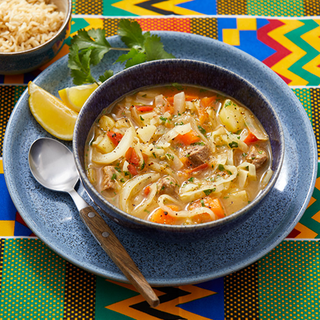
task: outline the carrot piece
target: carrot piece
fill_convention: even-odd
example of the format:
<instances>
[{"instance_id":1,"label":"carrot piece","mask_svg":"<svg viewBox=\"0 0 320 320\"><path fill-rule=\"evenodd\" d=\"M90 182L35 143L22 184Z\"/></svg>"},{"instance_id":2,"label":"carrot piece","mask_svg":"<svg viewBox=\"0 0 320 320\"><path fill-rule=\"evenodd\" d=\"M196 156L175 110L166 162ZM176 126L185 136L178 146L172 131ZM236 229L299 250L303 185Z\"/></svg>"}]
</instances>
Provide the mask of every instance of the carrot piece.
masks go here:
<instances>
[{"instance_id":1,"label":"carrot piece","mask_svg":"<svg viewBox=\"0 0 320 320\"><path fill-rule=\"evenodd\" d=\"M225 214L221 204L218 198L211 198L211 201L209 203L209 207L214 213L218 219L225 217Z\"/></svg>"},{"instance_id":2,"label":"carrot piece","mask_svg":"<svg viewBox=\"0 0 320 320\"><path fill-rule=\"evenodd\" d=\"M150 186L146 186L144 190L144 195L146 196L150 193L151 189L151 187Z\"/></svg>"},{"instance_id":3,"label":"carrot piece","mask_svg":"<svg viewBox=\"0 0 320 320\"><path fill-rule=\"evenodd\" d=\"M134 107L138 110L136 111L142 112L146 112L153 111L154 107L152 106L136 106Z\"/></svg>"},{"instance_id":4,"label":"carrot piece","mask_svg":"<svg viewBox=\"0 0 320 320\"><path fill-rule=\"evenodd\" d=\"M157 223L163 224L167 224L174 225L177 219L166 212L163 209L159 208L153 213L150 219L150 221ZM168 205L172 210L177 211L180 209L176 206L174 205Z\"/></svg>"},{"instance_id":5,"label":"carrot piece","mask_svg":"<svg viewBox=\"0 0 320 320\"><path fill-rule=\"evenodd\" d=\"M206 108L210 106L216 99L216 96L212 96L210 97L205 97L201 99L201 103L204 108Z\"/></svg>"},{"instance_id":6,"label":"carrot piece","mask_svg":"<svg viewBox=\"0 0 320 320\"><path fill-rule=\"evenodd\" d=\"M125 158L129 163L131 158L133 148L132 147L128 147L130 148L126 151Z\"/></svg>"},{"instance_id":7,"label":"carrot piece","mask_svg":"<svg viewBox=\"0 0 320 320\"><path fill-rule=\"evenodd\" d=\"M208 163L204 163L192 169L189 169L185 171L189 174L200 171L205 169L209 166Z\"/></svg>"},{"instance_id":8,"label":"carrot piece","mask_svg":"<svg viewBox=\"0 0 320 320\"><path fill-rule=\"evenodd\" d=\"M134 176L138 174L138 172L135 166L131 164L128 165L128 170L132 176Z\"/></svg>"},{"instance_id":9,"label":"carrot piece","mask_svg":"<svg viewBox=\"0 0 320 320\"><path fill-rule=\"evenodd\" d=\"M134 149L135 148L130 147L127 151L125 155L126 160L131 164L136 165L136 166L139 165L140 161L140 159L138 155Z\"/></svg>"},{"instance_id":10,"label":"carrot piece","mask_svg":"<svg viewBox=\"0 0 320 320\"><path fill-rule=\"evenodd\" d=\"M132 152L130 160L130 163L134 165L139 165L140 161L140 158L136 152L134 148L132 151Z\"/></svg>"},{"instance_id":11,"label":"carrot piece","mask_svg":"<svg viewBox=\"0 0 320 320\"><path fill-rule=\"evenodd\" d=\"M201 140L200 138L195 131L192 130L182 135L180 134L176 137L175 141L177 141L177 140L185 145L189 145L193 143L198 142Z\"/></svg>"},{"instance_id":12,"label":"carrot piece","mask_svg":"<svg viewBox=\"0 0 320 320\"><path fill-rule=\"evenodd\" d=\"M168 103L172 105L174 101L174 96L169 96L164 98L166 99Z\"/></svg>"},{"instance_id":13,"label":"carrot piece","mask_svg":"<svg viewBox=\"0 0 320 320\"><path fill-rule=\"evenodd\" d=\"M201 125L208 119L208 114L206 111L207 108L216 100L216 96L212 96L210 97L205 97L201 99L200 104L198 107L199 121Z\"/></svg>"},{"instance_id":14,"label":"carrot piece","mask_svg":"<svg viewBox=\"0 0 320 320\"><path fill-rule=\"evenodd\" d=\"M248 144L255 142L259 140L250 130L248 134L248 135L244 140L245 143Z\"/></svg>"},{"instance_id":15,"label":"carrot piece","mask_svg":"<svg viewBox=\"0 0 320 320\"><path fill-rule=\"evenodd\" d=\"M113 144L117 146L121 140L123 136L123 134L114 132L115 131L109 131L108 130L107 135L112 142Z\"/></svg>"},{"instance_id":16,"label":"carrot piece","mask_svg":"<svg viewBox=\"0 0 320 320\"><path fill-rule=\"evenodd\" d=\"M192 218L193 223L199 224L202 223L213 221L212 218L209 213L200 213L202 214L198 214L193 217Z\"/></svg>"},{"instance_id":17,"label":"carrot piece","mask_svg":"<svg viewBox=\"0 0 320 320\"><path fill-rule=\"evenodd\" d=\"M213 211L213 212L218 220L219 219L225 217L224 209L223 208L218 198L214 198L210 196L206 196L205 198L199 199L195 201L189 206L189 210L192 210L201 207L206 207ZM208 213L198 214L199 217L195 217L195 218L199 224L201 221L206 222L211 221L212 219Z\"/></svg>"},{"instance_id":18,"label":"carrot piece","mask_svg":"<svg viewBox=\"0 0 320 320\"><path fill-rule=\"evenodd\" d=\"M188 101L196 100L199 99L199 96L195 95L187 94L185 96L185 100Z\"/></svg>"},{"instance_id":19,"label":"carrot piece","mask_svg":"<svg viewBox=\"0 0 320 320\"><path fill-rule=\"evenodd\" d=\"M164 97L165 104L161 106L161 111L163 115L166 112L170 112L168 113L173 114L174 110L173 105L173 97L172 100Z\"/></svg>"}]
</instances>

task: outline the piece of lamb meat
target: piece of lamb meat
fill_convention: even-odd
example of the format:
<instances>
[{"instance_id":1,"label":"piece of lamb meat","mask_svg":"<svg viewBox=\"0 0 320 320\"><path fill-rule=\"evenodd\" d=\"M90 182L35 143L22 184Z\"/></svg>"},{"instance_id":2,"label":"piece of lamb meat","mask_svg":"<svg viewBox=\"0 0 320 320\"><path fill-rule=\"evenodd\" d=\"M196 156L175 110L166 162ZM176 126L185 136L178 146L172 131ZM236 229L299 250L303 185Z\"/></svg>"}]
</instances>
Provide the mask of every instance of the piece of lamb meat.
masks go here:
<instances>
[{"instance_id":1,"label":"piece of lamb meat","mask_svg":"<svg viewBox=\"0 0 320 320\"><path fill-rule=\"evenodd\" d=\"M207 162L208 159L210 155L210 150L208 146L206 145L197 145L195 146L190 146L187 150L186 156L192 167L196 167L206 162Z\"/></svg>"},{"instance_id":2,"label":"piece of lamb meat","mask_svg":"<svg viewBox=\"0 0 320 320\"><path fill-rule=\"evenodd\" d=\"M246 159L246 161L255 165L256 169L258 169L265 163L268 158L267 152L264 150L260 148L254 147L256 146L251 146L249 150L248 154L245 159Z\"/></svg>"},{"instance_id":3,"label":"piece of lamb meat","mask_svg":"<svg viewBox=\"0 0 320 320\"><path fill-rule=\"evenodd\" d=\"M116 187L116 183L115 179L117 172L113 166L105 166L103 169L104 176L102 180L102 191L115 188Z\"/></svg>"},{"instance_id":4,"label":"piece of lamb meat","mask_svg":"<svg viewBox=\"0 0 320 320\"><path fill-rule=\"evenodd\" d=\"M175 179L173 177L169 176L165 176L165 177L160 178L157 184L157 189L159 194L169 194L173 195L173 194L177 193L177 183Z\"/></svg>"}]
</instances>

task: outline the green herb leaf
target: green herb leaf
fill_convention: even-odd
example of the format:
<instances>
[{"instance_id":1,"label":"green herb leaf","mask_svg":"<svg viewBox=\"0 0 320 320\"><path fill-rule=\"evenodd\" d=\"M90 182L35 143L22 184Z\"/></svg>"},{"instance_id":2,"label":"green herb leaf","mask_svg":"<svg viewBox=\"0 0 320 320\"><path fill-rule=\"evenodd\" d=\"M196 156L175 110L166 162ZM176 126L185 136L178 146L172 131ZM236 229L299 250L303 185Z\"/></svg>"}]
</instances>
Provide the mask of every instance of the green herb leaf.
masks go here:
<instances>
[{"instance_id":1,"label":"green herb leaf","mask_svg":"<svg viewBox=\"0 0 320 320\"><path fill-rule=\"evenodd\" d=\"M148 32L143 35L142 31L138 22L136 21L131 21L127 19L121 19L118 25L118 32L117 32L123 42L130 48L134 48L140 51L144 51L143 50L145 39L147 37L151 34Z\"/></svg>"},{"instance_id":2,"label":"green herb leaf","mask_svg":"<svg viewBox=\"0 0 320 320\"><path fill-rule=\"evenodd\" d=\"M172 161L174 158L175 157L171 154L167 153L166 155L167 159Z\"/></svg>"},{"instance_id":3,"label":"green herb leaf","mask_svg":"<svg viewBox=\"0 0 320 320\"><path fill-rule=\"evenodd\" d=\"M164 122L168 121L166 120L168 119L162 116L160 116L160 120Z\"/></svg>"},{"instance_id":4,"label":"green herb leaf","mask_svg":"<svg viewBox=\"0 0 320 320\"><path fill-rule=\"evenodd\" d=\"M206 135L206 131L202 126L198 125L198 128L200 132L204 135Z\"/></svg>"},{"instance_id":5,"label":"green herb leaf","mask_svg":"<svg viewBox=\"0 0 320 320\"><path fill-rule=\"evenodd\" d=\"M211 189L203 190L203 191L207 197L209 195L217 189L215 188Z\"/></svg>"},{"instance_id":6,"label":"green herb leaf","mask_svg":"<svg viewBox=\"0 0 320 320\"><path fill-rule=\"evenodd\" d=\"M238 147L238 143L234 141L230 142L232 143L229 143L230 148L237 148Z\"/></svg>"},{"instance_id":7,"label":"green herb leaf","mask_svg":"<svg viewBox=\"0 0 320 320\"><path fill-rule=\"evenodd\" d=\"M74 45L73 47L70 47L70 51L68 61L68 66L71 71L71 76L73 77L74 81L73 81L75 85L80 85L84 83L92 83L96 82L94 78L92 77L91 72L90 66L91 60L90 55L91 57L91 50L88 50L79 52L78 46Z\"/></svg>"},{"instance_id":8,"label":"green herb leaf","mask_svg":"<svg viewBox=\"0 0 320 320\"><path fill-rule=\"evenodd\" d=\"M102 82L103 82L112 76L113 76L113 72L112 70L108 70L106 71L105 72L105 73L99 77L99 81Z\"/></svg>"},{"instance_id":9,"label":"green herb leaf","mask_svg":"<svg viewBox=\"0 0 320 320\"><path fill-rule=\"evenodd\" d=\"M151 36L146 38L145 45L146 60L149 61L156 60L165 59L176 58L171 54L169 53L164 50L164 47L159 36L155 35L151 35Z\"/></svg>"},{"instance_id":10,"label":"green herb leaf","mask_svg":"<svg viewBox=\"0 0 320 320\"><path fill-rule=\"evenodd\" d=\"M139 52L137 49L133 48L129 51L129 53L119 56L116 62L120 62L121 63L126 62L125 64L125 68L128 68L135 65L142 63L146 61L146 57L145 53Z\"/></svg>"},{"instance_id":11,"label":"green herb leaf","mask_svg":"<svg viewBox=\"0 0 320 320\"><path fill-rule=\"evenodd\" d=\"M197 145L204 146L205 144L205 143L201 141L202 142L195 142L190 145Z\"/></svg>"},{"instance_id":12,"label":"green herb leaf","mask_svg":"<svg viewBox=\"0 0 320 320\"><path fill-rule=\"evenodd\" d=\"M128 51L128 53L120 55L115 62L125 63L126 68L148 61L160 59L174 58L174 56L164 50L160 37L156 35L152 35L148 32L143 33L141 28L138 22L126 19L122 19L118 25L118 33L127 48L116 48L112 47L105 37L106 29L92 29L88 31L83 29L78 31L77 35L74 36L71 41L68 65L70 69L74 84L79 85L87 83L98 83L91 73L91 65L96 65L100 63L105 54L112 50ZM101 83L114 74L110 69L98 78Z\"/></svg>"}]
</instances>

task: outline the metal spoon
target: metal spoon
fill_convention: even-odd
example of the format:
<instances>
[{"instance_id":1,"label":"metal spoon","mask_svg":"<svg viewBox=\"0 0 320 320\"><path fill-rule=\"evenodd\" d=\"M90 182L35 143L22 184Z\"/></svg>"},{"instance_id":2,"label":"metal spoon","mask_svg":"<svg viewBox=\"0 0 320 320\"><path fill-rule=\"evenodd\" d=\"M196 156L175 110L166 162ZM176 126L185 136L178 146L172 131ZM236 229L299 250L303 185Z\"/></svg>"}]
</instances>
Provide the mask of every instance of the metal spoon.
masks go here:
<instances>
[{"instance_id":1,"label":"metal spoon","mask_svg":"<svg viewBox=\"0 0 320 320\"><path fill-rule=\"evenodd\" d=\"M31 145L28 158L31 171L35 179L46 188L56 191L60 191L69 193L76 205L82 219L89 230L104 250L119 268L131 283L153 308L161 303L155 293L138 268L125 249L110 228L96 210L85 202L75 190L74 188L79 179L79 175L75 165L72 152L64 145L56 140L48 138L40 138Z\"/></svg>"}]
</instances>

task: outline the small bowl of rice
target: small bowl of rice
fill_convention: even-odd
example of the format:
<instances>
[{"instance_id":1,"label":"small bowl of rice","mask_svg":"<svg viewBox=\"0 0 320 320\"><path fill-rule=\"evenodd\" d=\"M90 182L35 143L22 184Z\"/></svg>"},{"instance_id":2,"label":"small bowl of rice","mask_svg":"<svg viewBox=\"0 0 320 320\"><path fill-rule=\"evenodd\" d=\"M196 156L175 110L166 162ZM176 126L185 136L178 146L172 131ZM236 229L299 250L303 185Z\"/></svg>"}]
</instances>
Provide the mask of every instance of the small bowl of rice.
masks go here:
<instances>
[{"instance_id":1,"label":"small bowl of rice","mask_svg":"<svg viewBox=\"0 0 320 320\"><path fill-rule=\"evenodd\" d=\"M0 1L0 74L9 75L26 73L34 70L47 63L55 57L62 47L65 39L69 36L70 30L72 6L72 0L9 0L5 1Z\"/></svg>"}]
</instances>

